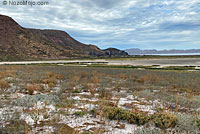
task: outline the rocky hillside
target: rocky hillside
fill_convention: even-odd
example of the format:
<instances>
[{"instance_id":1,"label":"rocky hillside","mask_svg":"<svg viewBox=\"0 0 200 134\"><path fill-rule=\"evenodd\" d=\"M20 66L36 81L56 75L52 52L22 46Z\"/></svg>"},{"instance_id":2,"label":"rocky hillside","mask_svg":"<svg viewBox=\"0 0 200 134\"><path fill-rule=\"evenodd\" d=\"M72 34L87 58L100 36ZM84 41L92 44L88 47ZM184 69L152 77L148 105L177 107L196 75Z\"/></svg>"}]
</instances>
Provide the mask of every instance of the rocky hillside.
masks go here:
<instances>
[{"instance_id":1,"label":"rocky hillside","mask_svg":"<svg viewBox=\"0 0 200 134\"><path fill-rule=\"evenodd\" d=\"M77 40L73 39L70 35L63 31L53 30L45 30L33 29L25 28L21 26L11 18L7 16L1 15L0 16L0 60L25 60L48 59L62 59L80 57L89 57L93 56L97 57L102 56L124 56L128 55L126 52L116 49L115 48L113 53L113 48L108 49L104 50L99 49L97 46L93 45L87 45L77 41Z\"/></svg>"}]
</instances>

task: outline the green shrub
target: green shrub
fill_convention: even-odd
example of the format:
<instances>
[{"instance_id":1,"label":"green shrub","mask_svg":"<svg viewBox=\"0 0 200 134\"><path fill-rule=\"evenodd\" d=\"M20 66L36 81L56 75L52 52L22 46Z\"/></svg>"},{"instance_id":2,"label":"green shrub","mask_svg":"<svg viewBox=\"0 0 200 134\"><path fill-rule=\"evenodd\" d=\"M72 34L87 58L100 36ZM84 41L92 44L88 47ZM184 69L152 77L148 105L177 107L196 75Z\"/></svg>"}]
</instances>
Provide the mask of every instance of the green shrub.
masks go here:
<instances>
[{"instance_id":1,"label":"green shrub","mask_svg":"<svg viewBox=\"0 0 200 134\"><path fill-rule=\"evenodd\" d=\"M114 107L107 107L105 108L104 109L104 116L109 119L112 120L126 120L127 116L127 112L124 110L120 108Z\"/></svg>"},{"instance_id":2,"label":"green shrub","mask_svg":"<svg viewBox=\"0 0 200 134\"><path fill-rule=\"evenodd\" d=\"M146 113L138 112L128 112L127 117L127 121L130 123L137 124L138 126L146 124L150 119L150 118Z\"/></svg>"},{"instance_id":3,"label":"green shrub","mask_svg":"<svg viewBox=\"0 0 200 134\"><path fill-rule=\"evenodd\" d=\"M162 129L166 129L171 127L175 127L175 126L177 122L177 117L176 116L169 113L161 112L163 113L157 113L154 117L153 123L154 122L156 127L158 127Z\"/></svg>"},{"instance_id":4,"label":"green shrub","mask_svg":"<svg viewBox=\"0 0 200 134\"><path fill-rule=\"evenodd\" d=\"M143 125L149 121L150 119L150 118L146 113L138 112L133 112L121 109L122 108L112 107L108 107L104 108L104 116L109 119L112 120L126 120L127 122L139 125Z\"/></svg>"},{"instance_id":5,"label":"green shrub","mask_svg":"<svg viewBox=\"0 0 200 134\"><path fill-rule=\"evenodd\" d=\"M78 111L74 112L75 117L76 116L80 116L81 117L85 115L87 113L83 111Z\"/></svg>"}]
</instances>

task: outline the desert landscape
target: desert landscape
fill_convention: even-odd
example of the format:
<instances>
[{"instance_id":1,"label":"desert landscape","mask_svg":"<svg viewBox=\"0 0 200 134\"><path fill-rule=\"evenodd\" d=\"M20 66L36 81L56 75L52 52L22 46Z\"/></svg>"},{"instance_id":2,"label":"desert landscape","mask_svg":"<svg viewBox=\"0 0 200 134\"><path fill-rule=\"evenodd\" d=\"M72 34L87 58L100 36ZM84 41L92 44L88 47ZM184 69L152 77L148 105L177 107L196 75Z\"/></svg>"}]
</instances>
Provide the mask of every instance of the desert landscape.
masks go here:
<instances>
[{"instance_id":1,"label":"desert landscape","mask_svg":"<svg viewBox=\"0 0 200 134\"><path fill-rule=\"evenodd\" d=\"M0 107L0 132L4 134L19 134L23 133L30 134L37 133L44 134L48 133L71 134L75 133L90 134L104 133L111 134L116 134L120 133L127 134L145 134L154 133L158 134L167 133L192 133L197 134L199 131L200 123L199 108L200 104L199 91L199 71L177 70L156 70L148 69L142 70L138 69L104 67L87 67L83 66L73 67L68 65L52 64L54 65L44 64L38 65L1 65L0 68L1 79L0 84L1 92L0 96L1 100Z\"/></svg>"},{"instance_id":2,"label":"desert landscape","mask_svg":"<svg viewBox=\"0 0 200 134\"><path fill-rule=\"evenodd\" d=\"M200 41L199 0L148 0L62 0L58 1L54 0L24 0L2 0L0 4L0 134L200 134Z\"/></svg>"}]
</instances>

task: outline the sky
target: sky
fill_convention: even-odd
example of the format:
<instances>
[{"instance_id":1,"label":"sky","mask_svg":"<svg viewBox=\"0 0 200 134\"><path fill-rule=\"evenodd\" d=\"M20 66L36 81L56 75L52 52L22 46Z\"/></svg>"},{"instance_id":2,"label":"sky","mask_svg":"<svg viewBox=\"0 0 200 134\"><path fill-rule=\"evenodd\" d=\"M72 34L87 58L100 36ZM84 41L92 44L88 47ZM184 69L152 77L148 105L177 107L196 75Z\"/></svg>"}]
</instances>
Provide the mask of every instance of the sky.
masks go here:
<instances>
[{"instance_id":1,"label":"sky","mask_svg":"<svg viewBox=\"0 0 200 134\"><path fill-rule=\"evenodd\" d=\"M46 29L54 29L66 31L68 33L77 40L86 44L92 44L96 45L102 49L113 47L120 49L136 48L145 49L156 49L160 50L167 49L200 49L200 0L48 0L48 5L12 5L8 2L13 2L24 1L22 0L7 0L7 5L3 5L3 0L1 0L0 7L0 14L6 15L11 17L18 22L21 26L29 28ZM37 2L45 2L45 0L29 0L30 3L32 1Z\"/></svg>"}]
</instances>

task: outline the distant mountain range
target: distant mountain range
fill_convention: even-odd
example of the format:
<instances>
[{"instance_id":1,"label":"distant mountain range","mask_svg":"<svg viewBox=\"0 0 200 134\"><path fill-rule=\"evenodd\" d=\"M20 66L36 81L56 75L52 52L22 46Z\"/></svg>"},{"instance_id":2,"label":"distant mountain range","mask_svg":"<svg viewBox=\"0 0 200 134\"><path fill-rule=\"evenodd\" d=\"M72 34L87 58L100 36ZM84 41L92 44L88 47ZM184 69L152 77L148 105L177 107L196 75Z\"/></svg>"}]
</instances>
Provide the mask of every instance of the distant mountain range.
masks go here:
<instances>
[{"instance_id":1,"label":"distant mountain range","mask_svg":"<svg viewBox=\"0 0 200 134\"><path fill-rule=\"evenodd\" d=\"M130 55L146 55L150 54L148 55L155 54L178 54L193 53L200 53L200 49L195 49L181 50L177 49L163 50L158 50L154 49L150 50L142 50L137 48L134 48L130 49L123 50L125 51Z\"/></svg>"},{"instance_id":2,"label":"distant mountain range","mask_svg":"<svg viewBox=\"0 0 200 134\"><path fill-rule=\"evenodd\" d=\"M2 15L0 15L0 60L28 60L51 59L63 59L79 57L99 57L122 56L127 56L128 54L127 52L113 48L110 48L103 50L94 45L90 45L84 44L74 39L67 33L63 31L55 30L45 30L25 28L21 26L10 17Z\"/></svg>"}]
</instances>

